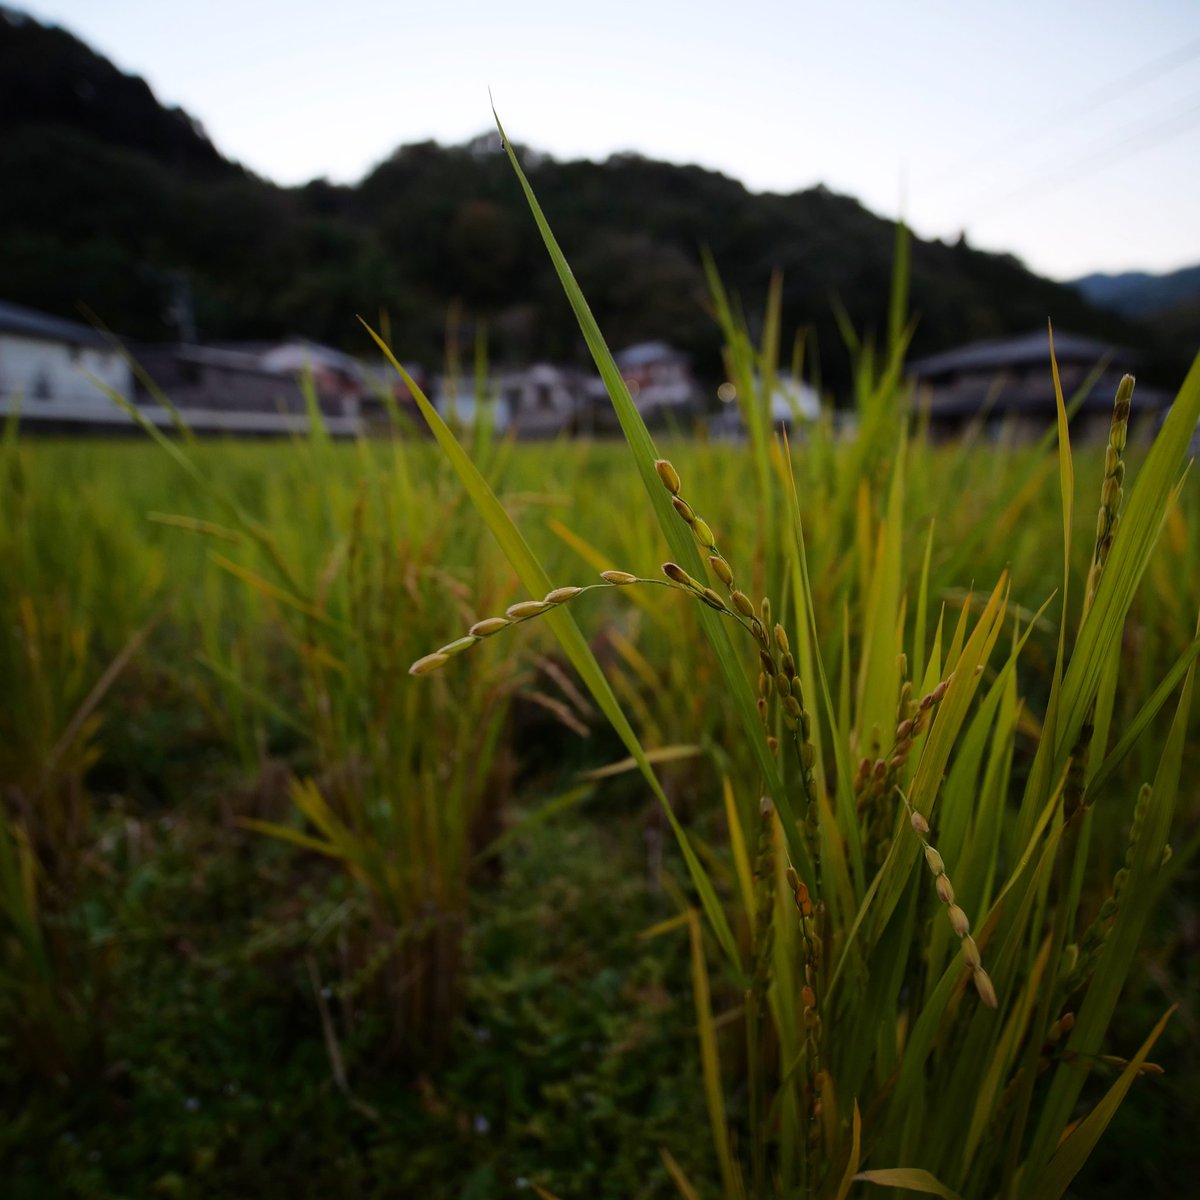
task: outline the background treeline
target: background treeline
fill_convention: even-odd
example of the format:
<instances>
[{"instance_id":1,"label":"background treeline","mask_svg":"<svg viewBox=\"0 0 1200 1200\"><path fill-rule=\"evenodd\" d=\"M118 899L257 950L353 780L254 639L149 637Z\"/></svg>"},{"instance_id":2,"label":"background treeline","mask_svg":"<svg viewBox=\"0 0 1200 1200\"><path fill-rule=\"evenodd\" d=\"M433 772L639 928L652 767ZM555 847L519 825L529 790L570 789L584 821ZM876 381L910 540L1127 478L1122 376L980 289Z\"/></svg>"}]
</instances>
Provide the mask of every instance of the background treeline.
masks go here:
<instances>
[{"instance_id":1,"label":"background treeline","mask_svg":"<svg viewBox=\"0 0 1200 1200\"><path fill-rule=\"evenodd\" d=\"M120 333L149 340L178 338L181 298L203 339L243 339L299 334L360 352L365 345L354 315L388 314L398 348L408 357L436 364L444 353L448 307L459 301L466 319L486 318L492 355L499 360L581 359L581 341L494 135L452 148L429 142L401 147L353 187L317 180L298 188L280 188L225 159L186 112L162 107L144 81L126 76L67 32L0 9L0 297L76 318L82 301ZM844 379L847 360L833 310L839 301L861 329L884 327L893 228L853 199L819 187L791 195L754 194L721 173L622 154L602 162L559 162L526 152L529 174L612 344L662 337L690 353L705 377L721 371L701 260L706 245L731 289L748 299L761 297L773 269L783 270L784 327L811 329L826 383ZM1059 326L1152 350L1152 364L1175 376L1171 350L1148 328L1093 307L1068 287L1039 278L1010 256L983 253L965 245L915 240L911 299L920 319L913 356L973 339L1038 328L1050 315Z\"/></svg>"}]
</instances>

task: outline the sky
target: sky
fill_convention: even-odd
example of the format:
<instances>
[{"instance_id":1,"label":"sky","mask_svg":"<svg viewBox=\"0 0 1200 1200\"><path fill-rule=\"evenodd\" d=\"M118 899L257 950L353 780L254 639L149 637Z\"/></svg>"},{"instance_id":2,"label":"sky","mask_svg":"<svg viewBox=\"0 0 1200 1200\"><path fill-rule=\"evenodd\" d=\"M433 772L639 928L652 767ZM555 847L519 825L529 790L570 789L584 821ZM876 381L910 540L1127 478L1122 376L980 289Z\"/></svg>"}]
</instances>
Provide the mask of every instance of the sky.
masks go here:
<instances>
[{"instance_id":1,"label":"sky","mask_svg":"<svg viewBox=\"0 0 1200 1200\"><path fill-rule=\"evenodd\" d=\"M1038 272L1064 280L1092 271L1167 270L1200 262L1200 2L1196 0L996 0L989 4L932 0L791 0L603 0L462 0L442 5L380 0L3 0L73 32L124 70L145 77L162 103L180 106L199 119L220 151L279 184L297 184L318 177L353 183L401 144L418 141L462 142L491 127L489 90L510 138L560 158L600 158L623 151L720 170L755 191L792 192L822 183L889 217L903 216L917 233L1013 253Z\"/></svg>"}]
</instances>

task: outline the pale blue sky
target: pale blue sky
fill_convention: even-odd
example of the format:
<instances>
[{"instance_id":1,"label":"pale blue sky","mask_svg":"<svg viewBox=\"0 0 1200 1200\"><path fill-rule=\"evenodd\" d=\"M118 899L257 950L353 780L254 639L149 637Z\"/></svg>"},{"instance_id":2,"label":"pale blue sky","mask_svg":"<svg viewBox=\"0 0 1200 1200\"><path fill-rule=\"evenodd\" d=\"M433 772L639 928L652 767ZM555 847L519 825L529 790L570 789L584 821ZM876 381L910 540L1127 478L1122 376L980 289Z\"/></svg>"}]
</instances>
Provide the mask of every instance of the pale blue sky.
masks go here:
<instances>
[{"instance_id":1,"label":"pale blue sky","mask_svg":"<svg viewBox=\"0 0 1200 1200\"><path fill-rule=\"evenodd\" d=\"M890 217L903 210L916 231L1016 253L1035 269L1062 279L1092 270L1165 269L1200 262L1200 2L1196 0L1021 0L1012 3L740 0L675 2L504 0L439 5L393 0L28 0L5 0L71 30L126 70L144 75L164 103L181 105L201 120L220 150L279 183L298 183L319 175L352 182L403 141L461 141L489 127L488 86L511 137L560 157L603 157L619 149L717 168L758 190L793 191L821 181Z\"/></svg>"}]
</instances>

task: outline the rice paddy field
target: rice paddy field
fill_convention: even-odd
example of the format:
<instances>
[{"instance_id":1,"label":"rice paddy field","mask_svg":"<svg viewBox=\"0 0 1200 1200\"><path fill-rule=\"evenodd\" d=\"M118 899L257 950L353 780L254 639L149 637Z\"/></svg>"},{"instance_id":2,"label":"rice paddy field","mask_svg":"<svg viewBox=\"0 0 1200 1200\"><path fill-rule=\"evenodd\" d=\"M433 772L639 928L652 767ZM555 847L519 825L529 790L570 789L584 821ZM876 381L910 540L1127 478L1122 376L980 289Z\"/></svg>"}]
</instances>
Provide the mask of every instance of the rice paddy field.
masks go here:
<instances>
[{"instance_id":1,"label":"rice paddy field","mask_svg":"<svg viewBox=\"0 0 1200 1200\"><path fill-rule=\"evenodd\" d=\"M757 343L715 286L718 322L751 435L743 447L649 438L562 263L563 280L626 430L626 443L526 446L448 429L429 411L436 440L235 444L168 438L55 443L7 429L0 461L0 947L0 1164L7 1196L724 1197L1183 1195L1200 1164L1197 937L1200 747L1192 687L1200 606L1200 494L1184 468L1200 408L1200 369L1194 368L1158 436L1130 424L1127 384L1116 397L1108 446L1070 446L1066 395L1039 445L930 444L904 380L903 252L891 327L876 349L858 345L853 434L822 421L788 443L769 429L766 400L781 338L770 307Z\"/></svg>"}]
</instances>

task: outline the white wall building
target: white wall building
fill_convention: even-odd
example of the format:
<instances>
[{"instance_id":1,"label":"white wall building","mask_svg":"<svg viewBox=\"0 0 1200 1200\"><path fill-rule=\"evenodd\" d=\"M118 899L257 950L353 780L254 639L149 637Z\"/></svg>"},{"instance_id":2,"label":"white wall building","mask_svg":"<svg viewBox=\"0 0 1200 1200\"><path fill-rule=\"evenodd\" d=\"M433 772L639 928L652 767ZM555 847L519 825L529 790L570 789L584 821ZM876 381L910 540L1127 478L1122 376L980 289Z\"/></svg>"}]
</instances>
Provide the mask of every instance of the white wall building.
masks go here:
<instances>
[{"instance_id":1,"label":"white wall building","mask_svg":"<svg viewBox=\"0 0 1200 1200\"><path fill-rule=\"evenodd\" d=\"M583 385L583 376L566 368L540 363L521 369L508 371L500 378L500 395L508 404L512 413L517 435L523 438L554 438L571 431L578 411Z\"/></svg>"},{"instance_id":2,"label":"white wall building","mask_svg":"<svg viewBox=\"0 0 1200 1200\"><path fill-rule=\"evenodd\" d=\"M699 400L698 393L687 356L662 341L651 341L627 347L613 354L616 364L638 409L646 416L653 412L682 411Z\"/></svg>"},{"instance_id":3,"label":"white wall building","mask_svg":"<svg viewBox=\"0 0 1200 1200\"><path fill-rule=\"evenodd\" d=\"M22 417L33 420L94 421L128 424L128 419L95 381L99 381L130 401L133 391L132 369L123 357L102 335L87 326L0 301L0 415L7 415L19 407Z\"/></svg>"}]
</instances>

